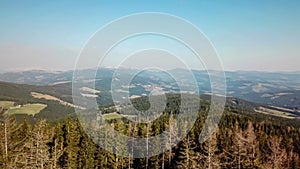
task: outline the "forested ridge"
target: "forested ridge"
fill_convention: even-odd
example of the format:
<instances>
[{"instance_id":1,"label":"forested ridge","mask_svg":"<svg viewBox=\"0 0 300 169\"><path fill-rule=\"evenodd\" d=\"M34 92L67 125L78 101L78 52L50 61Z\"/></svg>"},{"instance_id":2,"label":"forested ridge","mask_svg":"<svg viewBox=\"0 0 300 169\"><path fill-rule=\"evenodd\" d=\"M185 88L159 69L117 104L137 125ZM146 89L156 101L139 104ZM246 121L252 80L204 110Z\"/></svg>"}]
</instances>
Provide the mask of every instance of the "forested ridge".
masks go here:
<instances>
[{"instance_id":1,"label":"forested ridge","mask_svg":"<svg viewBox=\"0 0 300 169\"><path fill-rule=\"evenodd\" d=\"M252 112L242 109L238 109L230 107L226 107L218 127L204 143L200 143L198 139L200 133L207 115L209 103L202 103L197 120L193 127L187 136L183 139L173 148L159 155L147 158L127 158L115 155L95 144L87 135L83 129L80 122L75 116L71 116L66 119L53 123L48 122L44 119L40 119L36 123L32 124L25 119L21 122L17 122L14 117L7 114L5 109L1 109L1 114L0 137L1 141L0 150L0 168L94 168L209 168L300 168L300 161L299 157L300 149L300 131L298 127L292 123L287 122L281 123L279 118L274 120L266 118L268 116L257 116ZM133 137L137 137L154 136L169 128L171 124L175 122L176 114L174 110L170 109L159 118L150 123L140 124L130 123L125 119L115 119L108 121L114 129L126 135ZM163 143L155 142L150 146L158 147ZM108 143L113 148L114 140Z\"/></svg>"}]
</instances>

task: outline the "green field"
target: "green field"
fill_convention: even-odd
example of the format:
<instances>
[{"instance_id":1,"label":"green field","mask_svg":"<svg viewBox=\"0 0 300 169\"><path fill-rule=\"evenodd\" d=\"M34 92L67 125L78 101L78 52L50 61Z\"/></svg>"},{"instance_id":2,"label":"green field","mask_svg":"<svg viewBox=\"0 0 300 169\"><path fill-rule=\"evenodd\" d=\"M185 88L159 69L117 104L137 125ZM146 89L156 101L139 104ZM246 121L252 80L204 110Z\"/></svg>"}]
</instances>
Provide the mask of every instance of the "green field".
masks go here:
<instances>
[{"instance_id":1,"label":"green field","mask_svg":"<svg viewBox=\"0 0 300 169\"><path fill-rule=\"evenodd\" d=\"M34 116L34 115L38 113L46 107L48 106L44 104L27 104L25 105L24 105L18 108L15 108L13 107L8 110L9 115L10 114L25 114Z\"/></svg>"},{"instance_id":2,"label":"green field","mask_svg":"<svg viewBox=\"0 0 300 169\"><path fill-rule=\"evenodd\" d=\"M295 119L296 117L295 115L287 112L277 110L271 109L264 107L258 107L260 108L254 111L261 113L275 116L285 118L291 119Z\"/></svg>"},{"instance_id":3,"label":"green field","mask_svg":"<svg viewBox=\"0 0 300 169\"><path fill-rule=\"evenodd\" d=\"M115 112L113 113L104 114L101 116L103 116L105 120L110 120L119 119L123 117L127 118L131 118L135 116L127 115L125 115L119 114Z\"/></svg>"},{"instance_id":4,"label":"green field","mask_svg":"<svg viewBox=\"0 0 300 169\"><path fill-rule=\"evenodd\" d=\"M14 106L15 102L9 101L0 101L0 107L3 107L5 109L9 109L9 108Z\"/></svg>"},{"instance_id":5,"label":"green field","mask_svg":"<svg viewBox=\"0 0 300 169\"><path fill-rule=\"evenodd\" d=\"M103 114L104 119L106 120L110 120L122 118L123 116L117 113L111 113L107 114Z\"/></svg>"}]
</instances>

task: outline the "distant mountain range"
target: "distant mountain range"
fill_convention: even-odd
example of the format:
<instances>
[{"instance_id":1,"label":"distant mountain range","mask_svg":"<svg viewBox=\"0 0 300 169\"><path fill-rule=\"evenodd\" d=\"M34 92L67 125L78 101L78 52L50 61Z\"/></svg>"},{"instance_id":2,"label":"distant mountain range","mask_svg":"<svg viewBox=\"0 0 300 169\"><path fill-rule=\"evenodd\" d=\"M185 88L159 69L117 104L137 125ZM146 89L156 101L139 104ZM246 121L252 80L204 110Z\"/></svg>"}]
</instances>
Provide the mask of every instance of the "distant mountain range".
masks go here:
<instances>
[{"instance_id":1,"label":"distant mountain range","mask_svg":"<svg viewBox=\"0 0 300 169\"><path fill-rule=\"evenodd\" d=\"M206 71L193 70L192 73L199 88L199 93L193 91L192 84L192 80L189 71L182 69L176 69L166 72L148 70L137 73L137 70L127 69L122 69L120 72L115 69L101 69L97 70L90 69L80 70L77 77L83 83L79 90L80 97L88 99L95 98L99 106L109 106L113 105L112 92L128 95L132 100L151 95L159 95L165 93L180 93L201 94L201 98L209 100L210 96L210 76L219 76L221 72L215 71L209 76ZM237 72L225 72L226 77L227 93L226 97L227 101L227 108L234 110L246 109L248 111L237 111L237 113L248 112L252 112L252 115L256 114L277 118L283 118L286 120L300 119L300 76L296 73L282 73L254 72L239 71ZM48 106L33 116L27 116L32 120L41 118L45 118L54 121L65 118L68 114L74 114L74 108L84 108L84 105L79 103L73 103L72 88L73 71L59 72L35 71L26 71L24 72L9 72L0 74L0 103L6 103L6 101L11 101L15 103L15 106L39 103ZM179 88L178 81L185 85L182 89ZM124 79L131 82L129 84L123 83ZM17 117L22 119L25 115L17 115ZM113 82L116 86L110 84ZM97 72L95 77L95 71Z\"/></svg>"},{"instance_id":2,"label":"distant mountain range","mask_svg":"<svg viewBox=\"0 0 300 169\"><path fill-rule=\"evenodd\" d=\"M226 71L225 73L228 97L236 97L253 102L276 106L284 107L299 110L300 108L300 72L268 72L240 71L232 72ZM116 69L103 68L98 70L92 69L81 70L77 73L81 75L81 80L85 82L87 87L91 86L95 83L95 89L102 92L95 95L99 95L98 100L104 104L109 103L110 97L112 90L110 85L112 81L116 82L120 77L124 79L134 77L131 82L130 85L119 82L118 92L129 92L129 96L136 97L147 95L152 91L148 88L157 88L166 93L186 92L179 88L177 82L184 84L186 89L193 85L189 70L179 69L168 70L168 73L149 70L140 72L134 76L137 70L127 69L118 70L115 76ZM73 75L73 71L65 71L51 72L34 70L36 71L12 72L0 73L0 81L22 84L27 84L39 86L71 86ZM200 94L206 93L210 93L210 76L218 76L219 71L209 76L206 71L198 70L191 70L194 76L198 85ZM89 96L86 92L86 97L96 97L91 94ZM97 72L95 77L94 71Z\"/></svg>"}]
</instances>

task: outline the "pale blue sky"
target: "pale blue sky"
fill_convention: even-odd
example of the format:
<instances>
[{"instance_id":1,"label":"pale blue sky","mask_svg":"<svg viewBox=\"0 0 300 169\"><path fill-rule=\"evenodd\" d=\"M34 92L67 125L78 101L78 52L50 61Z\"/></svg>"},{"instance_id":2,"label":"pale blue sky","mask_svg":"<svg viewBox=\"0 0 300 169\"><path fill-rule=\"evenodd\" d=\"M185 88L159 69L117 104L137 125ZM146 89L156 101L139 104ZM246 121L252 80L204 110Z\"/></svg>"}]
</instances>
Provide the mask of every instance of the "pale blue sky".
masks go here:
<instances>
[{"instance_id":1,"label":"pale blue sky","mask_svg":"<svg viewBox=\"0 0 300 169\"><path fill-rule=\"evenodd\" d=\"M258 0L244 1L239 0L199 1L175 0L171 1L114 1L110 0L102 1L84 1L80 2L70 1L27 1L1 0L0 5L0 50L1 60L0 65L2 70L39 69L64 70L74 68L77 56L81 48L93 33L106 24L125 15L141 12L160 12L172 14L187 20L197 26L209 39L217 49L225 70L251 70L274 71L299 71L300 55L300 1L275 1L271 0L265 1Z\"/></svg>"}]
</instances>

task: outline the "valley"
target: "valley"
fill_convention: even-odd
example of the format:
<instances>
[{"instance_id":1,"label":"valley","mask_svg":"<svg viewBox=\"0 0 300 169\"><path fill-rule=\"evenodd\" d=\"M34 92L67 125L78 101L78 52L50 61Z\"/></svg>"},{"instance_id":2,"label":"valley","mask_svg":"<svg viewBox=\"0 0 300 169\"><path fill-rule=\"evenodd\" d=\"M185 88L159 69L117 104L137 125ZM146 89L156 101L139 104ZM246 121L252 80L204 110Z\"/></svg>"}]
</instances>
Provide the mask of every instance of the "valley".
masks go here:
<instances>
[{"instance_id":1,"label":"valley","mask_svg":"<svg viewBox=\"0 0 300 169\"><path fill-rule=\"evenodd\" d=\"M274 81L268 78L270 74L265 75L264 82L255 76L245 81L244 76L249 76L244 72L240 76L233 75L227 76L238 78L227 82L227 96L215 95L218 99L226 97L226 104L218 125L211 138L204 142L199 141L199 137L207 119L212 95L209 88L209 79L205 73L200 71L193 71L199 78L197 83L202 87L199 93L190 91L189 79L185 79L185 70L174 70L185 84L186 90L181 90L174 79L158 72L144 72L135 77L129 84L122 83L121 79L117 78L116 86L109 85L113 78L113 70L98 70L106 73L98 74L96 80L82 77L83 82L75 93L69 79L55 79L67 72L55 73L55 78L48 74L48 78L42 78L44 72L39 75L38 81L34 84L35 78L22 78L22 81L6 82L0 82L0 105L2 113L0 123L9 125L9 132L14 131L25 134L16 134L16 138L9 133L11 139L19 144L17 154L33 155L27 151L27 143L42 145L48 154L44 153L45 158L45 166L56 168L63 165L84 167L88 165L92 168L99 165L103 168L121 168L125 166L132 168L139 168L147 165L159 167L174 168L182 165L182 160L189 156L201 158L202 162L188 165L202 168L206 166L208 157L205 152L211 152L214 159L220 160L215 166L221 165L225 168L242 165L251 168L260 168L272 166L273 163L280 166L294 165L298 166L299 135L300 121L298 80L292 82ZM125 135L136 138L159 135L166 130L172 132L165 138L152 142L152 146L135 147L135 150L150 152L156 147L162 147L165 143L163 139L178 138L173 134L177 132L187 130L184 119L179 118L181 114L185 114L180 108L181 99L180 94L200 98L198 115L191 131L181 140L171 145L175 146L161 155L150 156L151 161L147 158L134 159L113 154L111 150L127 139L118 142L118 137L112 132L107 132L107 126ZM155 111L159 106L161 95L166 95L166 106L160 114ZM22 156L19 161L9 165L22 167L29 164L22 163L29 160ZM140 120L144 117L152 117L153 121L146 123L134 123L133 120ZM153 112L148 111L149 107L149 95L155 102ZM134 144L130 143L126 146L121 146L117 151L123 153ZM96 101L97 109L88 107L90 101ZM128 107L127 98L140 113ZM283 158L282 164L275 161L269 163L275 157ZM123 70L124 76L130 76L131 70ZM238 154L240 146L243 145L244 154ZM258 155L249 157L253 148ZM106 142L106 150L98 146ZM119 100L112 100L113 91ZM70 153L79 157L71 160ZM236 163L235 158L243 159L241 163ZM136 152L129 151L130 155L134 156ZM62 158L60 163L54 156ZM274 146L273 143L284 145L285 146ZM105 158L116 162L106 162ZM217 118L216 115L211 115L212 119ZM287 152L293 158L287 158ZM80 97L80 102L73 101ZM194 107L196 103L186 108ZM279 149L280 154L273 149ZM226 152L232 152L229 157ZM75 164L68 164L69 160ZM19 139L28 139L26 142ZM190 148L185 145L196 147ZM85 73L90 71L85 69ZM40 74L35 71L35 75ZM167 162L162 162L161 158ZM80 163L85 160L85 164ZM107 141L103 142L104 137Z\"/></svg>"},{"instance_id":2,"label":"valley","mask_svg":"<svg viewBox=\"0 0 300 169\"><path fill-rule=\"evenodd\" d=\"M262 106L256 106L242 105L252 111L268 115L292 119L297 119L300 115L299 111L300 99L300 77L293 73L268 73L264 72L259 74L255 72L225 72L227 80L227 98L234 98L246 100L250 102L257 103ZM74 113L74 108L85 110L84 105L74 105L72 97L72 85L70 82L72 79L72 72L57 72L33 71L26 72L12 72L0 74L0 80L6 80L10 82L0 82L0 98L3 107L12 107L12 102L8 101L13 101L15 105L38 104L43 104L47 106L40 110L42 114L47 110L52 112L51 104L60 104L60 107L64 107L69 110L66 114ZM155 71L144 71L136 75L129 84L123 84L119 79L117 93L128 92L129 99L136 99L147 96L152 92L157 90L156 94L171 93L177 94L177 92L194 94L191 92L180 90L175 80L171 77L163 73ZM117 77L114 77L114 69L99 69L95 78L97 80L92 80L88 77L82 77L85 85L79 89L81 96L87 99L96 99L97 103L100 107L109 107L114 104L112 100L112 88L109 84L113 78L118 79ZM209 86L209 78L207 72L194 70L193 71L200 89L199 93L205 98L210 91ZM188 89L190 79L185 79L187 71L180 69L175 69L169 71L181 79L176 80L184 81ZM131 76L133 71L124 69L119 76ZM96 70L87 70L79 72L87 75ZM119 118L119 116L112 114L111 117ZM8 76L15 77L7 80ZM46 103L51 103L50 108ZM95 89L92 88L93 84L95 84ZM286 80L293 78L293 81ZM54 114L60 115L55 112ZM44 114L43 117L48 115Z\"/></svg>"}]
</instances>

